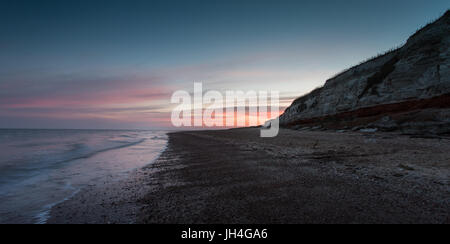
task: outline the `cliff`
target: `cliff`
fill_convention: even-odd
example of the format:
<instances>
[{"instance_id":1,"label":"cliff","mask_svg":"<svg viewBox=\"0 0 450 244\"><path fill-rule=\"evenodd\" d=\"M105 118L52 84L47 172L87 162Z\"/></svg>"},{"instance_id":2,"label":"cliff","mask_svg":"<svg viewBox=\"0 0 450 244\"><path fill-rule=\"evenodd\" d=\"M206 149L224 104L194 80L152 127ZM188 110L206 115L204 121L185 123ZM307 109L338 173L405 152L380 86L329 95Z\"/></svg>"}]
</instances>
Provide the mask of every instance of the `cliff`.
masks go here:
<instances>
[{"instance_id":1,"label":"cliff","mask_svg":"<svg viewBox=\"0 0 450 244\"><path fill-rule=\"evenodd\" d=\"M293 103L280 117L281 126L297 129L303 128L330 129L345 129L400 130L413 133L419 132L450 133L450 62L449 58L450 28L450 11L447 11L441 18L419 30L409 38L404 46L386 53L347 70L327 81L323 87L297 99Z\"/></svg>"}]
</instances>

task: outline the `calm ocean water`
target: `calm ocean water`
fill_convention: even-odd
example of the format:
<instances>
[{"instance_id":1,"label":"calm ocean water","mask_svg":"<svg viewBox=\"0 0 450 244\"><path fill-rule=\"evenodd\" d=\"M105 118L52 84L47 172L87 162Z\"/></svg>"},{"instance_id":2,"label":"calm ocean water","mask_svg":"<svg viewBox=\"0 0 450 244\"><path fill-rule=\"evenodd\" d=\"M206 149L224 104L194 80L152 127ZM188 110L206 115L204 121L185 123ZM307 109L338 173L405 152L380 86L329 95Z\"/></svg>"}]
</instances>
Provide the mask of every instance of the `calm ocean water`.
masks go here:
<instances>
[{"instance_id":1,"label":"calm ocean water","mask_svg":"<svg viewBox=\"0 0 450 244\"><path fill-rule=\"evenodd\" d=\"M165 132L159 131L124 131L102 130L0 130L0 223L45 223L48 218L51 207L71 197L84 187L90 185L95 185L107 176L118 180L126 177L129 172L152 163L166 147L167 137Z\"/></svg>"}]
</instances>

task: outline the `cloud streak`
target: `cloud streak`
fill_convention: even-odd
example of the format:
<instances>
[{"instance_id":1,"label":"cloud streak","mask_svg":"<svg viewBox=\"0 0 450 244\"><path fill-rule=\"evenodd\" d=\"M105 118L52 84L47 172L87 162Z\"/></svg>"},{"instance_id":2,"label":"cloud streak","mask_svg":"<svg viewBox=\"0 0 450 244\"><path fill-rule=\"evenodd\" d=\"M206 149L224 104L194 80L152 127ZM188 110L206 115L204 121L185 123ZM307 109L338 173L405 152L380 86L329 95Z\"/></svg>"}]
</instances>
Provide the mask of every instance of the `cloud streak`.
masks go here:
<instances>
[{"instance_id":1,"label":"cloud streak","mask_svg":"<svg viewBox=\"0 0 450 244\"><path fill-rule=\"evenodd\" d=\"M192 89L194 81L204 79L205 87L210 89L223 88L234 90L246 87L238 86L240 78L246 80L252 77L256 79L267 78L274 79L281 75L281 71L249 69L245 72L245 67L254 65L261 61L270 59L271 55L260 54L237 57L232 59L192 65L170 67L129 72L122 70L117 74L99 75L100 72L59 74L48 72L38 72L12 73L4 74L3 79L0 84L0 114L3 120L14 117L24 119L36 118L54 120L96 120L100 121L109 120L132 125L137 124L141 125L145 122L146 128L154 125L172 127L169 120L171 110L176 104L170 104L170 99L173 92L179 89ZM287 106L294 97L286 95L281 98L281 106ZM266 90L264 85L250 84L246 89ZM218 82L222 77L230 80L227 82Z\"/></svg>"}]
</instances>

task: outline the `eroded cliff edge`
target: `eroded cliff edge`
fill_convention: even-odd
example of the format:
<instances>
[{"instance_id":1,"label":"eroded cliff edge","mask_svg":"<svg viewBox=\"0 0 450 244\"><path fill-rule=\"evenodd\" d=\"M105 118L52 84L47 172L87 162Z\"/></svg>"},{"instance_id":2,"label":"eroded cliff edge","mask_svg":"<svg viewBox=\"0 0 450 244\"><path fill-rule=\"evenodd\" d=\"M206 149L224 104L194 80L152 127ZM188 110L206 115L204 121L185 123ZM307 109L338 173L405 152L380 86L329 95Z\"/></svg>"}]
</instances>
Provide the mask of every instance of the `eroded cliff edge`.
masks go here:
<instances>
[{"instance_id":1,"label":"eroded cliff edge","mask_svg":"<svg viewBox=\"0 0 450 244\"><path fill-rule=\"evenodd\" d=\"M281 126L295 129L306 128L345 129L369 129L390 131L395 130L400 130L406 133L450 133L450 55L449 51L450 37L450 9L442 17L418 31L408 39L405 45L347 70L327 81L323 87L297 99L293 103L280 117Z\"/></svg>"}]
</instances>

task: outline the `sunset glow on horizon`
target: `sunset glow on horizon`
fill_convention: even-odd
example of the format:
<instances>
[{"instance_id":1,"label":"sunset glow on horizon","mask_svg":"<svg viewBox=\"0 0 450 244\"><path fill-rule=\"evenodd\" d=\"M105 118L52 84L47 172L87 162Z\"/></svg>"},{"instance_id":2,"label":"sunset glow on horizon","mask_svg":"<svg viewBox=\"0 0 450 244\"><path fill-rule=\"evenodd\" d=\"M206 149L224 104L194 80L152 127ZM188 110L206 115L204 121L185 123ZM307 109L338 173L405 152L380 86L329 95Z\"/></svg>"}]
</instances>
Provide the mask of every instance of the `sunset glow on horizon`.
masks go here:
<instances>
[{"instance_id":1,"label":"sunset glow on horizon","mask_svg":"<svg viewBox=\"0 0 450 244\"><path fill-rule=\"evenodd\" d=\"M448 1L439 1L431 6L425 1L403 1L404 13L386 9L380 3L354 2L354 9L346 9L334 1L307 2L291 1L282 5L272 1L245 2L237 1L201 1L201 7L190 1L137 1L132 4L126 1L113 1L97 2L79 1L63 4L58 1L7 1L1 2L0 13L0 107L0 128L146 129L173 129L169 117L175 104L169 102L174 91L181 90L192 92L194 82L202 82L205 90L280 91L280 114L296 98L322 85L336 73L384 50L400 45L419 26L439 16L448 6ZM372 11L382 7L384 11ZM227 114L216 115L224 118Z\"/></svg>"}]
</instances>

